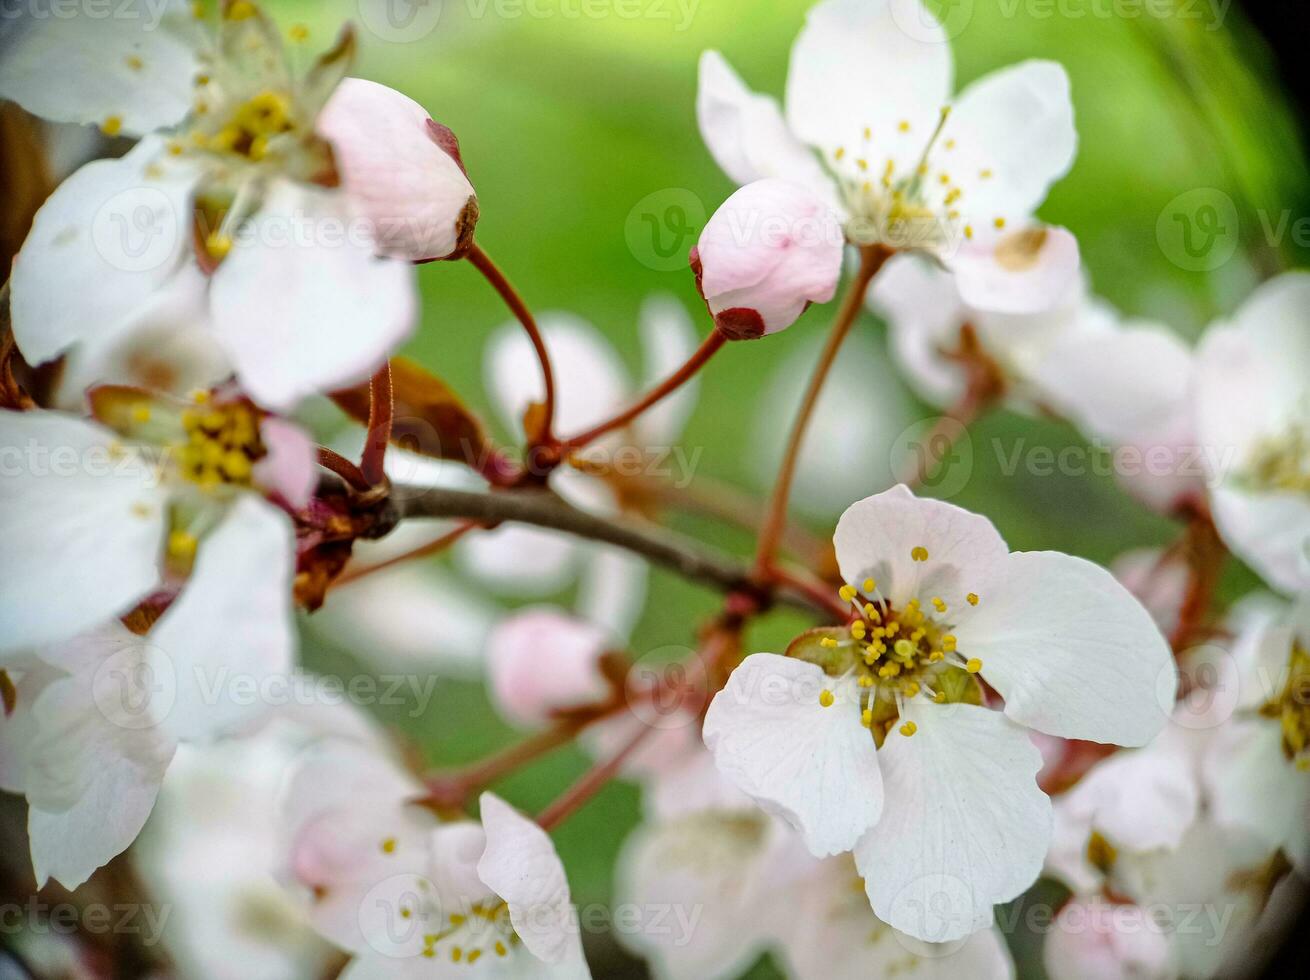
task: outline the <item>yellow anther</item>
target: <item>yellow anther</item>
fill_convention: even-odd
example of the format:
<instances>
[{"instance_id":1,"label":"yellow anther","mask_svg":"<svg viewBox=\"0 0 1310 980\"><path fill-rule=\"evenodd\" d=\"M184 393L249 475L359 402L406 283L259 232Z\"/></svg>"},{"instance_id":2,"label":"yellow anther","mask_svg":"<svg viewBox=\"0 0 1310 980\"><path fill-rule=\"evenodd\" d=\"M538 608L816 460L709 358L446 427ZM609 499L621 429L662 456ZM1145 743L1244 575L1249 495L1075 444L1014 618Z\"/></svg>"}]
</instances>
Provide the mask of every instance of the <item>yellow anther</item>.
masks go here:
<instances>
[{"instance_id":1,"label":"yellow anther","mask_svg":"<svg viewBox=\"0 0 1310 980\"><path fill-rule=\"evenodd\" d=\"M839 645L836 639L832 637L822 637L819 642L820 646L826 649L834 649Z\"/></svg>"},{"instance_id":2,"label":"yellow anther","mask_svg":"<svg viewBox=\"0 0 1310 980\"><path fill-rule=\"evenodd\" d=\"M841 587L838 594L840 598L843 602L850 602L854 600L858 592L853 585L848 584Z\"/></svg>"},{"instance_id":3,"label":"yellow anther","mask_svg":"<svg viewBox=\"0 0 1310 980\"><path fill-rule=\"evenodd\" d=\"M898 731L904 736L909 737L914 735L917 731L917 725L912 721L908 721L899 727Z\"/></svg>"},{"instance_id":4,"label":"yellow anther","mask_svg":"<svg viewBox=\"0 0 1310 980\"><path fill-rule=\"evenodd\" d=\"M981 179L989 179L993 176L993 172L990 168L986 168L981 170L979 175Z\"/></svg>"},{"instance_id":5,"label":"yellow anther","mask_svg":"<svg viewBox=\"0 0 1310 980\"><path fill-rule=\"evenodd\" d=\"M947 634L942 637L942 649L946 652L950 653L955 651L958 642L956 637L951 634Z\"/></svg>"},{"instance_id":6,"label":"yellow anther","mask_svg":"<svg viewBox=\"0 0 1310 980\"><path fill-rule=\"evenodd\" d=\"M494 946L495 951L498 956L503 957L507 955L508 951L504 943L498 940Z\"/></svg>"},{"instance_id":7,"label":"yellow anther","mask_svg":"<svg viewBox=\"0 0 1310 980\"><path fill-rule=\"evenodd\" d=\"M834 159L838 161L842 160L845 155L845 147L838 147L834 152Z\"/></svg>"},{"instance_id":8,"label":"yellow anther","mask_svg":"<svg viewBox=\"0 0 1310 980\"><path fill-rule=\"evenodd\" d=\"M885 634L887 637L891 637L897 634L900 629L900 623L893 621L884 627Z\"/></svg>"},{"instance_id":9,"label":"yellow anther","mask_svg":"<svg viewBox=\"0 0 1310 980\"><path fill-rule=\"evenodd\" d=\"M959 187L950 189L944 199L944 204L948 206L953 205L962 195L962 191Z\"/></svg>"},{"instance_id":10,"label":"yellow anther","mask_svg":"<svg viewBox=\"0 0 1310 980\"><path fill-rule=\"evenodd\" d=\"M913 630L909 638L912 642L917 643L926 635L924 629L920 627Z\"/></svg>"},{"instance_id":11,"label":"yellow anther","mask_svg":"<svg viewBox=\"0 0 1310 980\"><path fill-rule=\"evenodd\" d=\"M971 240L973 237L973 230L971 225L965 225L963 230L966 238Z\"/></svg>"},{"instance_id":12,"label":"yellow anther","mask_svg":"<svg viewBox=\"0 0 1310 980\"><path fill-rule=\"evenodd\" d=\"M230 252L233 246L233 240L230 236L217 232L212 232L207 236L205 246L210 256L216 259L225 258Z\"/></svg>"},{"instance_id":13,"label":"yellow anther","mask_svg":"<svg viewBox=\"0 0 1310 980\"><path fill-rule=\"evenodd\" d=\"M449 915L449 921L452 926L457 927L463 925L466 921L466 915L455 913Z\"/></svg>"},{"instance_id":14,"label":"yellow anther","mask_svg":"<svg viewBox=\"0 0 1310 980\"><path fill-rule=\"evenodd\" d=\"M111 138L119 135L122 131L123 123L122 117L118 115L110 115L104 119L100 125L100 128L103 134Z\"/></svg>"},{"instance_id":15,"label":"yellow anther","mask_svg":"<svg viewBox=\"0 0 1310 980\"><path fill-rule=\"evenodd\" d=\"M238 0L227 7L225 12L227 19L234 21L240 21L255 16L256 10L253 4L247 0Z\"/></svg>"},{"instance_id":16,"label":"yellow anther","mask_svg":"<svg viewBox=\"0 0 1310 980\"><path fill-rule=\"evenodd\" d=\"M427 958L434 958L436 954L435 948L429 945L422 950L421 955Z\"/></svg>"},{"instance_id":17,"label":"yellow anther","mask_svg":"<svg viewBox=\"0 0 1310 980\"><path fill-rule=\"evenodd\" d=\"M460 962L463 957L463 951L461 947L456 946L451 949L450 955L453 962Z\"/></svg>"},{"instance_id":18,"label":"yellow anther","mask_svg":"<svg viewBox=\"0 0 1310 980\"><path fill-rule=\"evenodd\" d=\"M975 593L970 592L966 598L969 604L973 606L977 606L979 602L979 596Z\"/></svg>"},{"instance_id":19,"label":"yellow anther","mask_svg":"<svg viewBox=\"0 0 1310 980\"><path fill-rule=\"evenodd\" d=\"M179 530L173 530L169 535L167 543L167 549L169 556L177 560L188 561L194 559L198 546L198 540L196 536L185 531Z\"/></svg>"},{"instance_id":20,"label":"yellow anther","mask_svg":"<svg viewBox=\"0 0 1310 980\"><path fill-rule=\"evenodd\" d=\"M951 184L951 179L948 173L943 172L939 177L939 181L943 186Z\"/></svg>"},{"instance_id":21,"label":"yellow anther","mask_svg":"<svg viewBox=\"0 0 1310 980\"><path fill-rule=\"evenodd\" d=\"M900 673L901 668L899 664L894 662L888 662L879 668L878 675L884 679L895 676Z\"/></svg>"},{"instance_id":22,"label":"yellow anther","mask_svg":"<svg viewBox=\"0 0 1310 980\"><path fill-rule=\"evenodd\" d=\"M911 127L909 120L902 120L898 125L898 130L903 133L909 132Z\"/></svg>"},{"instance_id":23,"label":"yellow anther","mask_svg":"<svg viewBox=\"0 0 1310 980\"><path fill-rule=\"evenodd\" d=\"M125 60L127 65L131 70L140 71L144 66L144 62L139 56L133 55L129 55Z\"/></svg>"},{"instance_id":24,"label":"yellow anther","mask_svg":"<svg viewBox=\"0 0 1310 980\"><path fill-rule=\"evenodd\" d=\"M944 691L935 692L932 699L936 704L942 704L946 702L946 695Z\"/></svg>"},{"instance_id":25,"label":"yellow anther","mask_svg":"<svg viewBox=\"0 0 1310 980\"><path fill-rule=\"evenodd\" d=\"M947 611L947 605L941 597L933 597L931 600L932 604L937 611L943 613Z\"/></svg>"},{"instance_id":26,"label":"yellow anther","mask_svg":"<svg viewBox=\"0 0 1310 980\"><path fill-rule=\"evenodd\" d=\"M246 455L238 450L229 450L222 459L221 466L225 476L234 481L242 481L248 479L252 472L252 464Z\"/></svg>"},{"instance_id":27,"label":"yellow anther","mask_svg":"<svg viewBox=\"0 0 1310 980\"><path fill-rule=\"evenodd\" d=\"M182 143L175 141L170 141L167 145L167 152L173 156L178 156L182 154L184 150Z\"/></svg>"},{"instance_id":28,"label":"yellow anther","mask_svg":"<svg viewBox=\"0 0 1310 980\"><path fill-rule=\"evenodd\" d=\"M381 841L380 848L383 853L390 855L396 852L398 842L395 837L387 837Z\"/></svg>"},{"instance_id":29,"label":"yellow anther","mask_svg":"<svg viewBox=\"0 0 1310 980\"><path fill-rule=\"evenodd\" d=\"M148 405L140 404L133 407L131 414L133 421L140 423L145 423L149 421L151 417L151 410Z\"/></svg>"},{"instance_id":30,"label":"yellow anther","mask_svg":"<svg viewBox=\"0 0 1310 980\"><path fill-rule=\"evenodd\" d=\"M192 16L197 20L204 19L207 13L207 8L204 0L193 0L191 7Z\"/></svg>"},{"instance_id":31,"label":"yellow anther","mask_svg":"<svg viewBox=\"0 0 1310 980\"><path fill-rule=\"evenodd\" d=\"M995 218L993 223L995 228L999 230L1004 228L1006 223L1006 218L1002 217Z\"/></svg>"},{"instance_id":32,"label":"yellow anther","mask_svg":"<svg viewBox=\"0 0 1310 980\"><path fill-rule=\"evenodd\" d=\"M872 618L876 622L880 620L880 617L877 608L871 603L865 603L862 609L863 613L868 617Z\"/></svg>"},{"instance_id":33,"label":"yellow anther","mask_svg":"<svg viewBox=\"0 0 1310 980\"><path fill-rule=\"evenodd\" d=\"M978 657L968 658L965 666L967 671L972 674L976 674L982 669L983 665L982 661Z\"/></svg>"},{"instance_id":34,"label":"yellow anther","mask_svg":"<svg viewBox=\"0 0 1310 980\"><path fill-rule=\"evenodd\" d=\"M867 171L869 166L867 159L862 158L858 158L856 161L858 168L862 171Z\"/></svg>"},{"instance_id":35,"label":"yellow anther","mask_svg":"<svg viewBox=\"0 0 1310 980\"><path fill-rule=\"evenodd\" d=\"M943 661L945 654L940 650L934 650L929 653L928 658L929 663L937 663Z\"/></svg>"},{"instance_id":36,"label":"yellow anther","mask_svg":"<svg viewBox=\"0 0 1310 980\"><path fill-rule=\"evenodd\" d=\"M857 685L862 688L869 688L873 686L873 679L867 675L863 675L858 678Z\"/></svg>"},{"instance_id":37,"label":"yellow anther","mask_svg":"<svg viewBox=\"0 0 1310 980\"><path fill-rule=\"evenodd\" d=\"M826 708L832 706L835 700L834 696L831 690L825 689L821 691L819 698L819 702L821 706Z\"/></svg>"},{"instance_id":38,"label":"yellow anther","mask_svg":"<svg viewBox=\"0 0 1310 980\"><path fill-rule=\"evenodd\" d=\"M400 910L400 914L402 918L407 919L411 918L412 914L412 910L408 907L404 907Z\"/></svg>"},{"instance_id":39,"label":"yellow anther","mask_svg":"<svg viewBox=\"0 0 1310 980\"><path fill-rule=\"evenodd\" d=\"M298 43L303 42L309 38L309 28L303 24L294 24L289 31L289 36L292 41Z\"/></svg>"},{"instance_id":40,"label":"yellow anther","mask_svg":"<svg viewBox=\"0 0 1310 980\"><path fill-rule=\"evenodd\" d=\"M475 963L482 955L482 951L479 949L475 949L470 951L467 958L467 962L471 964Z\"/></svg>"},{"instance_id":41,"label":"yellow anther","mask_svg":"<svg viewBox=\"0 0 1310 980\"><path fill-rule=\"evenodd\" d=\"M945 149L952 150L956 147L956 143L955 139L951 138L945 141L944 144Z\"/></svg>"},{"instance_id":42,"label":"yellow anther","mask_svg":"<svg viewBox=\"0 0 1310 980\"><path fill-rule=\"evenodd\" d=\"M863 727L869 728L872 726L873 716L872 710L866 708L861 713L861 723Z\"/></svg>"},{"instance_id":43,"label":"yellow anther","mask_svg":"<svg viewBox=\"0 0 1310 980\"><path fill-rule=\"evenodd\" d=\"M927 549L922 546L916 546L912 549L911 554L912 560L919 562L924 562L928 560L929 555Z\"/></svg>"},{"instance_id":44,"label":"yellow anther","mask_svg":"<svg viewBox=\"0 0 1310 980\"><path fill-rule=\"evenodd\" d=\"M867 593L873 593L877 588L877 584L875 579L869 577L864 580L863 584L863 591Z\"/></svg>"},{"instance_id":45,"label":"yellow anther","mask_svg":"<svg viewBox=\"0 0 1310 980\"><path fill-rule=\"evenodd\" d=\"M852 636L856 639L863 639L866 634L866 624L861 620L856 620L850 624L849 630Z\"/></svg>"},{"instance_id":46,"label":"yellow anther","mask_svg":"<svg viewBox=\"0 0 1310 980\"><path fill-rule=\"evenodd\" d=\"M914 680L908 680L904 685L901 692L907 697L913 697L917 695L921 689L919 683Z\"/></svg>"},{"instance_id":47,"label":"yellow anther","mask_svg":"<svg viewBox=\"0 0 1310 980\"><path fill-rule=\"evenodd\" d=\"M863 130L863 137L866 141L871 139L872 135L871 127L866 126Z\"/></svg>"}]
</instances>

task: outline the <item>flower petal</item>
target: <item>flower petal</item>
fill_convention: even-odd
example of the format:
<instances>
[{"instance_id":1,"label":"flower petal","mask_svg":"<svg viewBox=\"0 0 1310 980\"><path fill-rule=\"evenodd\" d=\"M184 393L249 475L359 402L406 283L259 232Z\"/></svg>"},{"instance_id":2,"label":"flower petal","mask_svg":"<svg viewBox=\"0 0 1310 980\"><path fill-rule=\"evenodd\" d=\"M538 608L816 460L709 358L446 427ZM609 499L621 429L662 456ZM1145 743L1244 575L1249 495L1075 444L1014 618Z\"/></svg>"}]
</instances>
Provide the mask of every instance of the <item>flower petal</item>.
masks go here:
<instances>
[{"instance_id":1,"label":"flower petal","mask_svg":"<svg viewBox=\"0 0 1310 980\"><path fill-rule=\"evenodd\" d=\"M855 857L875 913L885 922L926 942L949 942L991 925L994 905L1014 898L1037 879L1050 837L1052 820L1050 800L1035 785L1042 758L1023 731L998 712L966 704L939 705L923 704L907 707L904 717L919 726L912 737L890 732L881 751L888 804L881 821L856 846Z\"/></svg>"},{"instance_id":2,"label":"flower petal","mask_svg":"<svg viewBox=\"0 0 1310 980\"><path fill-rule=\"evenodd\" d=\"M176 677L176 698L163 727L177 738L192 738L232 731L268 708L265 698L271 684L288 683L296 652L291 592L294 543L290 522L282 512L252 495L242 495L216 529L202 541L193 572L181 594L148 635L151 663L159 677Z\"/></svg>"},{"instance_id":3,"label":"flower petal","mask_svg":"<svg viewBox=\"0 0 1310 980\"><path fill-rule=\"evenodd\" d=\"M733 181L742 185L767 177L783 178L809 186L822 196L835 199L832 183L811 150L799 141L787 127L777 103L773 98L752 92L718 51L708 50L701 55L696 109L701 135L716 162Z\"/></svg>"},{"instance_id":4,"label":"flower petal","mask_svg":"<svg viewBox=\"0 0 1310 980\"><path fill-rule=\"evenodd\" d=\"M123 455L114 434L96 425L54 412L0 412L0 537L6 544L0 552L0 619L6 624L0 649L32 647L74 636L125 612L158 585L166 500L153 467L133 454Z\"/></svg>"},{"instance_id":5,"label":"flower petal","mask_svg":"<svg viewBox=\"0 0 1310 980\"><path fill-rule=\"evenodd\" d=\"M1162 926L1153 920L1149 910L1130 904L1113 904L1097 897L1072 901L1062 909L1047 937L1043 950L1044 965L1051 980L1172 980L1178 975L1169 937Z\"/></svg>"},{"instance_id":6,"label":"flower petal","mask_svg":"<svg viewBox=\"0 0 1310 980\"><path fill-rule=\"evenodd\" d=\"M58 122L103 125L114 118L124 134L139 136L180 122L189 111L194 81L198 68L196 26L188 5L177 0L167 0L161 5L121 7L114 16L107 7L97 16L91 8L66 7L56 11L49 2L31 6L31 17L15 19L16 8L6 12L6 30L0 33L5 56L0 61L0 97L16 101L31 113Z\"/></svg>"},{"instance_id":7,"label":"flower petal","mask_svg":"<svg viewBox=\"0 0 1310 980\"><path fill-rule=\"evenodd\" d=\"M813 855L824 856L850 850L868 828L877 822L883 806L883 788L876 749L870 731L860 724L859 697L853 678L829 679L818 666L772 654L753 654L734 670L726 687L715 696L705 717L703 737L723 775L767 811L778 815L800 831ZM819 699L822 691L831 691L834 701L826 708Z\"/></svg>"},{"instance_id":8,"label":"flower petal","mask_svg":"<svg viewBox=\"0 0 1310 980\"><path fill-rule=\"evenodd\" d=\"M481 818L486 834L486 848L477 866L478 875L489 888L507 902L512 925L529 952L546 963L561 966L576 966L570 972L582 977L591 976L583 959L578 922L571 901L564 867L545 831L493 794L484 792L480 798Z\"/></svg>"},{"instance_id":9,"label":"flower petal","mask_svg":"<svg viewBox=\"0 0 1310 980\"><path fill-rule=\"evenodd\" d=\"M1005 713L1016 722L1053 735L1131 746L1145 744L1163 729L1172 709L1176 675L1169 646L1146 610L1108 571L1088 561L1055 552L1012 553L989 595L983 592L980 604L955 629L962 656L981 658L983 676L1005 699Z\"/></svg>"},{"instance_id":10,"label":"flower petal","mask_svg":"<svg viewBox=\"0 0 1310 980\"><path fill-rule=\"evenodd\" d=\"M829 153L840 147L858 148L864 128L870 127L875 148L917 156L952 93L953 62L946 34L933 15L915 0L826 0L812 7L792 49L786 92L786 118L791 131L808 143ZM911 124L901 140L897 140L902 120ZM913 30L906 30L899 18L911 17Z\"/></svg>"},{"instance_id":11,"label":"flower petal","mask_svg":"<svg viewBox=\"0 0 1310 980\"><path fill-rule=\"evenodd\" d=\"M527 728L545 724L557 710L593 703L605 696L608 686L598 667L599 658L611 644L604 631L591 623L572 617L552 607L536 607L517 611L496 625L487 640L487 662L492 692L501 714L513 723Z\"/></svg>"},{"instance_id":12,"label":"flower petal","mask_svg":"<svg viewBox=\"0 0 1310 980\"><path fill-rule=\"evenodd\" d=\"M953 405L965 391L965 379L961 365L942 356L942 350L952 350L959 345L961 328L969 315L959 296L954 277L943 268L919 255L907 253L891 258L870 286L867 305L889 325L892 352L916 389L925 399L939 405Z\"/></svg>"},{"instance_id":13,"label":"flower petal","mask_svg":"<svg viewBox=\"0 0 1310 980\"><path fill-rule=\"evenodd\" d=\"M287 411L308 395L345 386L368 377L412 333L417 312L413 270L407 262L377 256L371 237L361 234L341 195L279 182L270 193L260 213L239 232L235 246L214 274L211 290L214 330L231 357L242 385L256 401L273 410Z\"/></svg>"},{"instance_id":14,"label":"flower petal","mask_svg":"<svg viewBox=\"0 0 1310 980\"><path fill-rule=\"evenodd\" d=\"M47 362L80 340L103 341L149 314L185 260L186 228L192 179L188 172L174 167L157 176L147 176L147 169L163 149L158 139L147 138L121 159L91 161L63 182L39 210L23 247L14 261L12 279L12 315L15 340L29 363ZM94 284L94 288L69 288L68 283Z\"/></svg>"},{"instance_id":15,"label":"flower petal","mask_svg":"<svg viewBox=\"0 0 1310 980\"><path fill-rule=\"evenodd\" d=\"M1080 254L1076 238L1067 229L1051 226L1026 227L1003 236L966 243L943 259L955 276L957 289L965 303L978 310L1012 314L1033 314L1046 312L1058 307L1079 282Z\"/></svg>"},{"instance_id":16,"label":"flower petal","mask_svg":"<svg viewBox=\"0 0 1310 980\"><path fill-rule=\"evenodd\" d=\"M903 608L911 598L941 597L950 609L961 609L969 592L985 593L991 580L1007 558L1009 548L988 519L939 500L918 498L903 484L850 505L839 521L833 538L843 579L859 588L866 578L873 578L882 594L897 608ZM927 550L927 560L916 561L913 555L918 547Z\"/></svg>"},{"instance_id":17,"label":"flower petal","mask_svg":"<svg viewBox=\"0 0 1310 980\"><path fill-rule=\"evenodd\" d=\"M1051 185L1070 171L1077 148L1069 81L1065 68L1055 61L1030 60L992 72L969 85L960 93L941 135L943 146L952 145L949 152L934 159L949 162L951 181L963 191L959 206L982 229L989 228L996 217L1016 222L1031 215L1044 200Z\"/></svg>"},{"instance_id":18,"label":"flower petal","mask_svg":"<svg viewBox=\"0 0 1310 980\"><path fill-rule=\"evenodd\" d=\"M414 261L448 257L469 244L477 211L475 191L458 162L432 138L429 114L417 102L386 86L356 77L341 80L317 120L314 128L332 144L345 189L373 226L380 253Z\"/></svg>"},{"instance_id":19,"label":"flower petal","mask_svg":"<svg viewBox=\"0 0 1310 980\"><path fill-rule=\"evenodd\" d=\"M1211 502L1214 519L1221 536L1234 553L1253 568L1269 583L1285 593L1293 594L1310 589L1310 501L1303 494L1295 492L1269 493L1249 492L1238 487L1221 486L1211 489Z\"/></svg>"}]
</instances>

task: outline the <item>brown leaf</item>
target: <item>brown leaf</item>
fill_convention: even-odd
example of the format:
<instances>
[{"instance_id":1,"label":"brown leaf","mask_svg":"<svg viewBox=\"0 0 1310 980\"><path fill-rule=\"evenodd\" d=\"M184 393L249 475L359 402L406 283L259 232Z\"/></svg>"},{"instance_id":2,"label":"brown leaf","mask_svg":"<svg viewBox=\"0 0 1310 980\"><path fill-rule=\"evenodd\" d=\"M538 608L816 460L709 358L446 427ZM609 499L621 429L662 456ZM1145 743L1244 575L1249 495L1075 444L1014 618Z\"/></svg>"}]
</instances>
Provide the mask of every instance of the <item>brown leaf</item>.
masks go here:
<instances>
[{"instance_id":1,"label":"brown leaf","mask_svg":"<svg viewBox=\"0 0 1310 980\"><path fill-rule=\"evenodd\" d=\"M480 421L445 382L419 365L405 358L394 358L391 363L394 398L394 414L391 443L409 451L434 458L463 462L477 468L493 450ZM336 392L332 396L337 405L356 421L367 426L369 415L369 384L365 382L352 388Z\"/></svg>"},{"instance_id":2,"label":"brown leaf","mask_svg":"<svg viewBox=\"0 0 1310 980\"><path fill-rule=\"evenodd\" d=\"M17 705L17 694L16 687L10 677L4 670L0 670L0 700L3 704L3 709L6 716L12 715Z\"/></svg>"},{"instance_id":3,"label":"brown leaf","mask_svg":"<svg viewBox=\"0 0 1310 980\"><path fill-rule=\"evenodd\" d=\"M35 121L14 104L0 102L0 199L4 204L0 211L0 282L8 277L10 266L28 232L34 215L54 187L41 146Z\"/></svg>"}]
</instances>

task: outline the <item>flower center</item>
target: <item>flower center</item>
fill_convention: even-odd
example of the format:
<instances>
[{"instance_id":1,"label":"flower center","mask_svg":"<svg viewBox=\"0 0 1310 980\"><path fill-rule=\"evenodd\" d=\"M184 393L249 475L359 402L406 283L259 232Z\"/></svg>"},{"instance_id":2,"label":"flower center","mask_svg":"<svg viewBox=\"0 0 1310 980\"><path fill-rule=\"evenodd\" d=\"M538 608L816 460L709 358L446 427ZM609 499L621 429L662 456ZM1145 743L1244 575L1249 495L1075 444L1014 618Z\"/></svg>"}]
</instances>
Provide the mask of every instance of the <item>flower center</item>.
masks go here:
<instances>
[{"instance_id":1,"label":"flower center","mask_svg":"<svg viewBox=\"0 0 1310 980\"><path fill-rule=\"evenodd\" d=\"M1249 461L1246 476L1253 489L1269 492L1287 491L1310 494L1310 424L1298 421L1289 426L1281 435L1263 440L1257 445Z\"/></svg>"},{"instance_id":2,"label":"flower center","mask_svg":"<svg viewBox=\"0 0 1310 980\"><path fill-rule=\"evenodd\" d=\"M860 694L861 724L870 729L879 747L890 729L902 716L907 703L917 700L938 703L981 703L981 689L974 675L982 669L982 660L962 655L951 631L951 612L942 597L911 598L899 609L881 594L876 581L868 577L857 587L848 583L838 592L842 602L851 604L854 616L843 630L825 630L817 645L824 653L808 655L831 675L843 676L854 675ZM920 545L912 549L911 556L916 563L928 562L928 550ZM836 702L832 691L824 688L818 699L825 708ZM918 730L913 721L906 721L897 729L902 735L911 736ZM807 651L797 641L787 653L807 658ZM966 600L971 606L979 603L979 596L970 592Z\"/></svg>"},{"instance_id":3,"label":"flower center","mask_svg":"<svg viewBox=\"0 0 1310 980\"><path fill-rule=\"evenodd\" d=\"M422 956L431 959L442 958L454 963L472 966L485 956L505 957L522 942L511 926L507 904L499 899L469 905L467 912L450 913L443 918L444 928L424 934Z\"/></svg>"},{"instance_id":4,"label":"flower center","mask_svg":"<svg viewBox=\"0 0 1310 980\"><path fill-rule=\"evenodd\" d=\"M863 129L858 151L850 152L843 146L832 152L828 165L839 185L850 215L846 230L849 239L859 245L886 244L898 248L941 249L955 243L961 234L967 239L974 237L974 227L963 222L959 205L966 192L946 164L950 161L939 163L934 155L940 146L942 155L947 156L957 148L954 138L941 138L952 108L944 106L932 133L924 143L907 119L898 124L893 134L875 134L869 126ZM984 167L968 177L987 182L995 177L991 169ZM1004 228L1004 217L994 218L995 228Z\"/></svg>"},{"instance_id":5,"label":"flower center","mask_svg":"<svg viewBox=\"0 0 1310 980\"><path fill-rule=\"evenodd\" d=\"M191 132L192 143L197 149L239 157L251 162L261 162L268 154L271 142L278 137L295 131L297 126L291 97L283 92L265 90L231 108L217 127L198 124ZM208 113L200 113L202 121Z\"/></svg>"},{"instance_id":6,"label":"flower center","mask_svg":"<svg viewBox=\"0 0 1310 980\"><path fill-rule=\"evenodd\" d=\"M203 403L182 413L182 425L187 438L171 447L177 454L178 470L183 479L207 491L230 485L246 488L252 484L254 464L267 454L260 437L258 418L254 410L247 404L209 405Z\"/></svg>"},{"instance_id":7,"label":"flower center","mask_svg":"<svg viewBox=\"0 0 1310 980\"><path fill-rule=\"evenodd\" d=\"M1293 643L1289 663L1288 678L1281 694L1263 706L1260 713L1266 717L1279 719L1282 728L1284 754L1300 771L1310 771L1310 654L1299 641Z\"/></svg>"}]
</instances>

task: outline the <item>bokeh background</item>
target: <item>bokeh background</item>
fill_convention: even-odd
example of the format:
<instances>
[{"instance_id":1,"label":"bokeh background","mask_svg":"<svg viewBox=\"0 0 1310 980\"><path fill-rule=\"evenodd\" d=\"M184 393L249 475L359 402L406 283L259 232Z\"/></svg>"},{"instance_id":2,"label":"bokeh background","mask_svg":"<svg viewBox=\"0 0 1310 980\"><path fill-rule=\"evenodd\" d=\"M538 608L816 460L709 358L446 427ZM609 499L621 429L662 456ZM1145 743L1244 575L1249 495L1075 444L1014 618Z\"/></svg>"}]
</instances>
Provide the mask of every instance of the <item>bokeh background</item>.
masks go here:
<instances>
[{"instance_id":1,"label":"bokeh background","mask_svg":"<svg viewBox=\"0 0 1310 980\"><path fill-rule=\"evenodd\" d=\"M359 26L359 74L405 91L456 132L482 208L476 236L536 311L569 310L596 325L640 377L637 311L651 292L671 293L708 329L684 261L706 215L733 190L702 145L694 118L697 58L704 48L719 48L754 89L781 95L791 45L809 0L427 0L267 0L266 5L284 24L307 23L313 43L326 44L344 17ZM958 83L1030 56L1060 60L1072 78L1081 150L1071 174L1053 189L1041 216L1076 232L1095 290L1127 314L1163 321L1188 338L1233 308L1254 284L1283 267L1304 266L1310 237L1310 197L1300 110L1288 87L1300 70L1280 4L1262 5L1253 14L1272 23L1263 34L1239 4L1212 0L953 0L936 5L953 35ZM1016 549L1056 548L1106 563L1131 546L1167 544L1179 529L1139 507L1106 476L1006 475L994 447L1083 445L1075 431L1054 421L993 413L974 428L955 502L987 514ZM700 454L697 473L759 494L767 489L768 460L788 427L787 375L801 376L804 354L816 347L831 310L815 308L785 334L727 350L706 371L685 442ZM437 263L421 268L422 326L406 352L446 379L493 425L500 425L483 387L485 341L507 318L499 299L466 263ZM882 324L865 314L852 343L868 365L850 362L856 422L820 466L869 472L868 494L885 486L889 448L902 430L936 413L914 399L888 367ZM425 713L394 707L374 710L430 766L478 758L513 738L476 680L443 680ZM605 902L620 843L639 818L637 789L619 782L554 833L579 903ZM689 645L691 625L717 609L717 597L657 570L631 644L635 654ZM529 811L540 809L589 764L583 752L566 749L501 785L506 798ZM372 670L367 654L307 629L305 658L309 667L345 677ZM603 935L588 935L588 953L596 976L644 976L644 968ZM781 649L802 621L779 612L763 619L747 636L749 649ZM715 521L677 517L679 529L744 555L750 538ZM802 502L813 531L828 534L840 508L812 498ZM1030 936L1015 936L1022 977L1042 976ZM1254 578L1234 566L1223 586L1227 599L1255 586ZM777 976L765 959L748 975ZM439 649L443 622L427 624Z\"/></svg>"}]
</instances>

